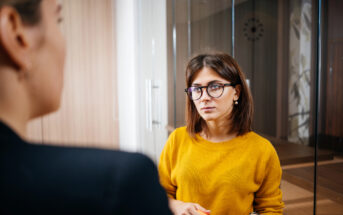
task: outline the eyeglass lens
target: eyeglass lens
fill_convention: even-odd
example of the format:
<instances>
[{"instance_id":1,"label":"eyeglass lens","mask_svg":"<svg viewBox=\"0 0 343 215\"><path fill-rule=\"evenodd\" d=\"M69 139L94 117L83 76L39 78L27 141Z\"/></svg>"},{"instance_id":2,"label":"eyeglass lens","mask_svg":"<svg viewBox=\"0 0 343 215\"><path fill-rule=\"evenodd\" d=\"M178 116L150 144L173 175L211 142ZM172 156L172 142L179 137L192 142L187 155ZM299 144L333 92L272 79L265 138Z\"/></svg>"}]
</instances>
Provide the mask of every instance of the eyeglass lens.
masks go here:
<instances>
[{"instance_id":1,"label":"eyeglass lens","mask_svg":"<svg viewBox=\"0 0 343 215\"><path fill-rule=\"evenodd\" d=\"M208 95L212 97L217 98L221 96L223 92L224 87L222 86L224 85L216 84L209 84L211 85L200 87L191 87L188 89L188 93L191 99L193 100L197 100L201 98L203 91L202 87L203 88L206 88L207 92Z\"/></svg>"}]
</instances>

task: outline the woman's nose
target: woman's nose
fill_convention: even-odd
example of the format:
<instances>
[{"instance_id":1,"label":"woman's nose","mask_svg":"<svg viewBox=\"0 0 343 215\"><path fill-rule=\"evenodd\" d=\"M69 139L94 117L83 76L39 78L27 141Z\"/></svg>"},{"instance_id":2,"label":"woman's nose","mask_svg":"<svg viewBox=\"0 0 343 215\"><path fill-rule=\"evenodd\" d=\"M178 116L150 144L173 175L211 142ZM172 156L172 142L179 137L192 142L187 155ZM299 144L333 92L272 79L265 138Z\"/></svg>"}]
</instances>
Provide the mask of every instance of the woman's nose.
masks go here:
<instances>
[{"instance_id":1,"label":"woman's nose","mask_svg":"<svg viewBox=\"0 0 343 215\"><path fill-rule=\"evenodd\" d=\"M203 88L202 91L203 89L202 95L200 99L202 101L206 101L211 99L212 98L208 95L207 88Z\"/></svg>"}]
</instances>

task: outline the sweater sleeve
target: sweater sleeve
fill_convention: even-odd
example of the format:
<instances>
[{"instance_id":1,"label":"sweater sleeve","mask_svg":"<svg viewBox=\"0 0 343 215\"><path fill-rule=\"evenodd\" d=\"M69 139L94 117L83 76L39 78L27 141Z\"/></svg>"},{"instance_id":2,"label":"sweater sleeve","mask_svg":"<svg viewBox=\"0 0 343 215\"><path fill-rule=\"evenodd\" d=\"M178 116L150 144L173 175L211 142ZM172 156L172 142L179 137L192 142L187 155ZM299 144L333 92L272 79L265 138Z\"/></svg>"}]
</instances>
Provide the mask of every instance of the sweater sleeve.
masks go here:
<instances>
[{"instance_id":1,"label":"sweater sleeve","mask_svg":"<svg viewBox=\"0 0 343 215\"><path fill-rule=\"evenodd\" d=\"M280 187L282 172L279 159L274 147L271 146L270 154L265 164L265 172L263 180L261 186L257 192L255 193L254 208L257 213L267 215L282 214L284 205L282 201L282 193Z\"/></svg>"},{"instance_id":2,"label":"sweater sleeve","mask_svg":"<svg viewBox=\"0 0 343 215\"><path fill-rule=\"evenodd\" d=\"M172 183L171 175L173 167L172 163L173 159L173 143L175 139L175 130L169 137L163 149L160 157L159 166L158 166L160 182L162 186L166 190L168 197L175 199L176 199L176 185Z\"/></svg>"}]
</instances>

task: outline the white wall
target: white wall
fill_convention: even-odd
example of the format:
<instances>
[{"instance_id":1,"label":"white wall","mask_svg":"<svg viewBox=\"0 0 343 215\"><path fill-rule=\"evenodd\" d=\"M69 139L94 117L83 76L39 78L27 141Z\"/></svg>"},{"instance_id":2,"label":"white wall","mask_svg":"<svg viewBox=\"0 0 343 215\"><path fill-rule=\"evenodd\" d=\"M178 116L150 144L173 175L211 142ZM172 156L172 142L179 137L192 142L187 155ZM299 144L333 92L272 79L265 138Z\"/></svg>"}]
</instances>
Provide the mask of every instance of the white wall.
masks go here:
<instances>
[{"instance_id":1,"label":"white wall","mask_svg":"<svg viewBox=\"0 0 343 215\"><path fill-rule=\"evenodd\" d=\"M137 1L133 0L116 0L114 6L116 25L116 33L117 42L116 40L117 48L117 87L118 97L119 119L119 145L121 150L136 151L139 149L138 122L138 111L137 107L138 97L137 74L137 22L137 15L136 13Z\"/></svg>"},{"instance_id":2,"label":"white wall","mask_svg":"<svg viewBox=\"0 0 343 215\"><path fill-rule=\"evenodd\" d=\"M167 138L167 72L166 7L166 0L116 0L116 19L118 80L119 126L119 140L120 148L124 150L135 151L139 151L150 156L153 160L157 161L161 151Z\"/></svg>"}]
</instances>

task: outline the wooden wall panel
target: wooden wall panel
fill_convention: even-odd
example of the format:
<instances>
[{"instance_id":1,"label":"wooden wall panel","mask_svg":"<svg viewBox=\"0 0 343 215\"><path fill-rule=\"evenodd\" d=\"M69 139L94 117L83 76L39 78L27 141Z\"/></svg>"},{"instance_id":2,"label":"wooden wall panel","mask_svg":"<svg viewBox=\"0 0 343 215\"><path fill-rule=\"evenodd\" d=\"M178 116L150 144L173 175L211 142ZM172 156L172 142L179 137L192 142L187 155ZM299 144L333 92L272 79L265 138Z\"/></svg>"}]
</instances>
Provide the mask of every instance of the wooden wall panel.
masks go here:
<instances>
[{"instance_id":1,"label":"wooden wall panel","mask_svg":"<svg viewBox=\"0 0 343 215\"><path fill-rule=\"evenodd\" d=\"M343 69L343 38L339 41L329 41L329 53L328 57L329 67L327 71L327 75L326 92L326 117L325 134L328 135L343 138L343 93L342 89L343 83L343 77L342 73Z\"/></svg>"},{"instance_id":2,"label":"wooden wall panel","mask_svg":"<svg viewBox=\"0 0 343 215\"><path fill-rule=\"evenodd\" d=\"M324 133L329 136L333 136L343 138L343 95L342 91L343 79L343 26L342 22L343 16L342 9L343 11L343 2L336 0L328 1L328 38L327 57L328 67L326 71L326 95L324 96L325 106L326 113L324 113L326 118L325 129Z\"/></svg>"},{"instance_id":3,"label":"wooden wall panel","mask_svg":"<svg viewBox=\"0 0 343 215\"><path fill-rule=\"evenodd\" d=\"M58 112L45 117L41 121L41 125L37 121L30 125L29 132L30 139L61 145L86 146L105 148L114 148L118 147L118 116L117 105L115 59L114 25L112 0L72 0L74 1L62 0L64 21L61 27L65 35L67 46L67 55L65 71L65 81L61 108ZM41 126L41 134L39 132Z\"/></svg>"}]
</instances>

